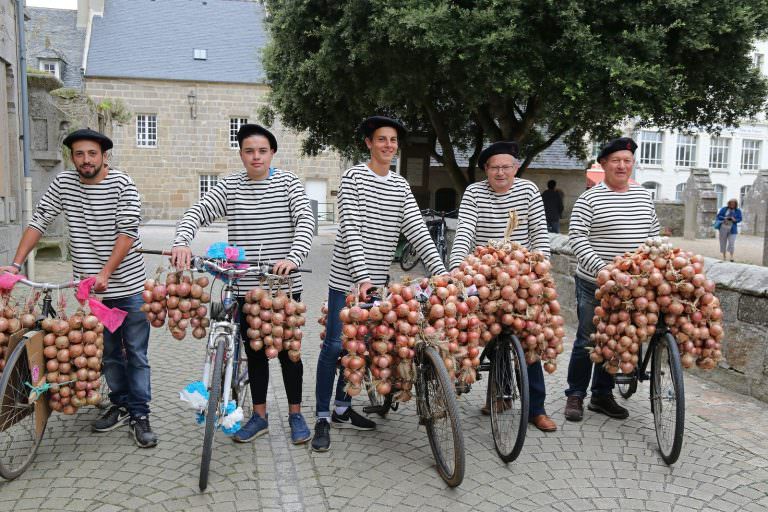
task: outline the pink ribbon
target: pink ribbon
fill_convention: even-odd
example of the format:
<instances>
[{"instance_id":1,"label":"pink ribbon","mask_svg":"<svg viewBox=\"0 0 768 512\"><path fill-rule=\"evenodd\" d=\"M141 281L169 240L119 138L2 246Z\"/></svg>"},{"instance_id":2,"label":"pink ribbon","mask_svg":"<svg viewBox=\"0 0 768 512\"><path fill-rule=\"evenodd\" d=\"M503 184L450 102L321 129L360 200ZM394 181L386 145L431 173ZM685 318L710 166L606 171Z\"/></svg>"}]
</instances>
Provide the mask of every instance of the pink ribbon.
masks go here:
<instances>
[{"instance_id":1,"label":"pink ribbon","mask_svg":"<svg viewBox=\"0 0 768 512\"><path fill-rule=\"evenodd\" d=\"M95 286L96 281L96 277L89 277L81 281L77 288L76 295L77 300L82 304L89 298L91 289Z\"/></svg>"},{"instance_id":2,"label":"pink ribbon","mask_svg":"<svg viewBox=\"0 0 768 512\"><path fill-rule=\"evenodd\" d=\"M82 304L87 300L92 314L97 317L102 324L111 332L115 332L122 324L128 313L118 308L110 308L97 299L90 297L90 293L96 282L96 277L90 277L81 281L77 288L76 295L77 300Z\"/></svg>"},{"instance_id":3,"label":"pink ribbon","mask_svg":"<svg viewBox=\"0 0 768 512\"><path fill-rule=\"evenodd\" d=\"M12 289L19 280L27 278L25 276L16 274L7 273L3 273L0 277L0 289L7 291L13 290Z\"/></svg>"}]
</instances>

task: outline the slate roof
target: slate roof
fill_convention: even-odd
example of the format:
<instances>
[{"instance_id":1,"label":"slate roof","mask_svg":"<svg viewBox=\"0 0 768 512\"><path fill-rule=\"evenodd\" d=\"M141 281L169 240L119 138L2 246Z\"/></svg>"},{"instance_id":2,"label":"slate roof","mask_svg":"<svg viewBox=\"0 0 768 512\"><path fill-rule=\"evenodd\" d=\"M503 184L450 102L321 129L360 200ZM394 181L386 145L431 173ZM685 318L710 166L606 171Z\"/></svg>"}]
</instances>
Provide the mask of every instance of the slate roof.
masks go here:
<instances>
[{"instance_id":1,"label":"slate roof","mask_svg":"<svg viewBox=\"0 0 768 512\"><path fill-rule=\"evenodd\" d=\"M81 89L82 80L80 70L82 62L86 29L77 29L77 10L28 7L25 10L28 18L25 22L25 32L27 48L26 55L30 67L39 69L39 59L60 59L61 79L65 87Z\"/></svg>"},{"instance_id":2,"label":"slate roof","mask_svg":"<svg viewBox=\"0 0 768 512\"><path fill-rule=\"evenodd\" d=\"M527 168L532 169L553 169L576 170L584 170L586 167L586 162L568 156L566 146L560 138L549 147L537 155ZM457 151L457 162L460 168L467 168L468 162L471 153L467 152ZM431 167L440 166L440 164L431 158ZM437 149L439 153L441 149L438 143Z\"/></svg>"},{"instance_id":3,"label":"slate roof","mask_svg":"<svg viewBox=\"0 0 768 512\"><path fill-rule=\"evenodd\" d=\"M268 40L264 7L252 0L105 0L103 17L94 16L86 72L87 77L114 77L240 83L263 83L265 78L260 55ZM207 60L193 59L195 49L207 49Z\"/></svg>"}]
</instances>

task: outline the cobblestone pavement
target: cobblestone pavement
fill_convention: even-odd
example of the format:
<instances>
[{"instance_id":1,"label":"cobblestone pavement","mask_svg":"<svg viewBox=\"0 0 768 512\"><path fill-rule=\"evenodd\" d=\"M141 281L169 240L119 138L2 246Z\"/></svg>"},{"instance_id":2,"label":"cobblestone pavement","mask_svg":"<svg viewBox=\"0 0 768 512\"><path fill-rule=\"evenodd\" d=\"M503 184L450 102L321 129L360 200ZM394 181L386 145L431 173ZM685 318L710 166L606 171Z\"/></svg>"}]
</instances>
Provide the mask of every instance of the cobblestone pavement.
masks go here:
<instances>
[{"instance_id":1,"label":"cobblestone pavement","mask_svg":"<svg viewBox=\"0 0 768 512\"><path fill-rule=\"evenodd\" d=\"M523 452L514 463L502 464L493 450L488 419L479 415L485 380L459 399L466 447L467 474L461 487L449 490L437 476L424 428L418 428L414 406L408 403L382 421L375 432L332 431L332 450L321 455L290 444L286 401L278 364L272 362L269 401L270 433L248 445L236 445L219 432L216 437L208 491L200 493L197 487L202 430L178 400L178 390L198 376L203 358L202 344L191 338L178 343L162 330L153 330L150 355L153 379L152 425L161 438L156 449L137 449L125 427L106 434L91 434L89 424L98 414L91 408L82 409L75 417L53 416L35 462L18 480L0 483L0 510L84 510L106 512L121 510L173 511L286 510L448 510L675 510L768 511L768 405L686 375L687 410L685 442L680 460L669 468L659 458L645 382L629 402L630 418L616 421L587 411L583 423L566 423L563 417L563 393L568 354L562 354L558 371L547 378L547 408L561 429L546 435L530 427ZM310 305L305 349L304 410L311 423L314 400L314 377L319 344L319 305L325 295L332 237L321 232L306 266L314 269L307 281L305 300ZM146 226L142 232L146 247L159 248L169 239L168 227ZM67 264L40 263L38 277L56 279L65 275ZM202 231L196 248L224 238L220 229Z\"/></svg>"}]
</instances>

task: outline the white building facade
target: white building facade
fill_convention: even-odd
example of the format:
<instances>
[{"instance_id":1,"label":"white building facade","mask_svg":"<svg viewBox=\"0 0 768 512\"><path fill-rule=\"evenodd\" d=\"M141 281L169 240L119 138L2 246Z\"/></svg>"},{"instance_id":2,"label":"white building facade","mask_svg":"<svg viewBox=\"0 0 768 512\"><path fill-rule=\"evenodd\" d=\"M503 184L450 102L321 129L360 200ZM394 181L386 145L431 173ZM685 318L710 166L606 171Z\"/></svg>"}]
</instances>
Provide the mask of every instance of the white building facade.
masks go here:
<instances>
[{"instance_id":1,"label":"white building facade","mask_svg":"<svg viewBox=\"0 0 768 512\"><path fill-rule=\"evenodd\" d=\"M718 196L718 205L723 206L731 198L737 198L740 202L753 183L760 169L768 168L768 122L764 113L757 118L746 121L737 128L724 129L719 135L710 135L703 131L685 133L645 128L627 127L627 135L632 136L639 145L634 179L650 190L656 199L669 200L680 199L691 168L708 168ZM768 76L768 40L755 43L753 61L763 74Z\"/></svg>"}]
</instances>

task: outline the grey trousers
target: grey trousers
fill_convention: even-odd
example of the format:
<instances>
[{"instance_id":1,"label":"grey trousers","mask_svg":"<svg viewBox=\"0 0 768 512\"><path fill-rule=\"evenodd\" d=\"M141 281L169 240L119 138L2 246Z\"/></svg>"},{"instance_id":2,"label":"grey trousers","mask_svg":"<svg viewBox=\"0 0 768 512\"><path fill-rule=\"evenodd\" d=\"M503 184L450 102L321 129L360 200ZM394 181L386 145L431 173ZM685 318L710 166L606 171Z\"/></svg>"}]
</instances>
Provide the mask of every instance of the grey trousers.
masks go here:
<instances>
[{"instance_id":1,"label":"grey trousers","mask_svg":"<svg viewBox=\"0 0 768 512\"><path fill-rule=\"evenodd\" d=\"M727 252L733 255L734 251L735 239L737 235L730 233L731 227L724 224L720 226L719 232L720 252L724 254Z\"/></svg>"}]
</instances>

